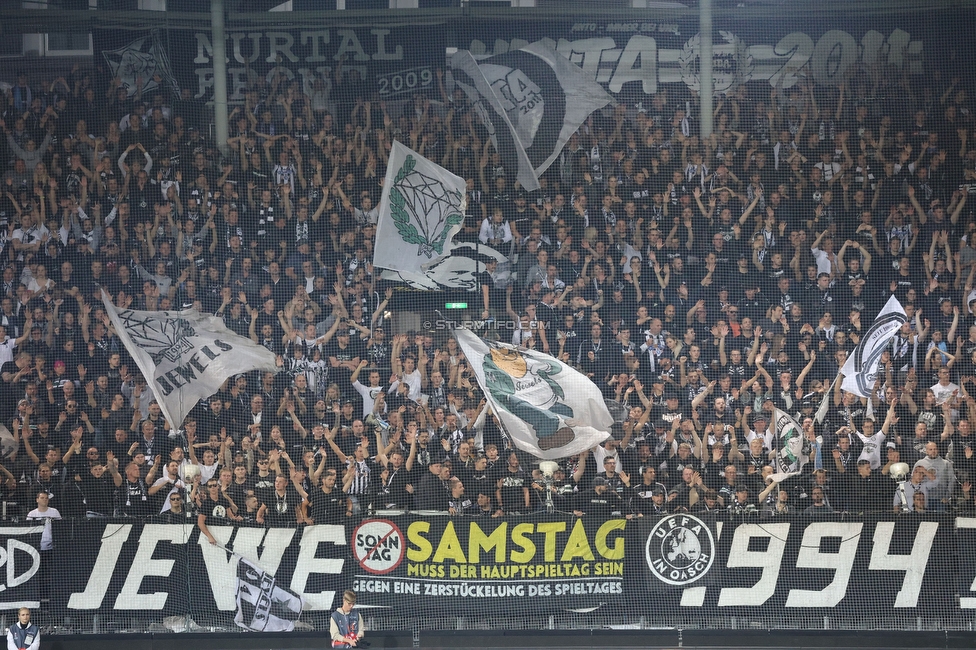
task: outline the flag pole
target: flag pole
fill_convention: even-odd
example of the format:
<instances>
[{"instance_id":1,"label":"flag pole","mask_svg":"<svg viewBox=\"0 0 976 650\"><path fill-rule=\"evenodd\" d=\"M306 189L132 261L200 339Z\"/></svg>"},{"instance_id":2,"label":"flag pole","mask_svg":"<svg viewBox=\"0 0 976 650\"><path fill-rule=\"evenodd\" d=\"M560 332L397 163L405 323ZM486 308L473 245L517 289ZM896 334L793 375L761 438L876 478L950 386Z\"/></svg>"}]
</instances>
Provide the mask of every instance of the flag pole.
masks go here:
<instances>
[{"instance_id":1,"label":"flag pole","mask_svg":"<svg viewBox=\"0 0 976 650\"><path fill-rule=\"evenodd\" d=\"M829 401L831 398L837 382L839 381L843 374L839 373L835 377L833 383L831 383L822 400L815 415L815 422L821 425L824 420L829 407Z\"/></svg>"}]
</instances>

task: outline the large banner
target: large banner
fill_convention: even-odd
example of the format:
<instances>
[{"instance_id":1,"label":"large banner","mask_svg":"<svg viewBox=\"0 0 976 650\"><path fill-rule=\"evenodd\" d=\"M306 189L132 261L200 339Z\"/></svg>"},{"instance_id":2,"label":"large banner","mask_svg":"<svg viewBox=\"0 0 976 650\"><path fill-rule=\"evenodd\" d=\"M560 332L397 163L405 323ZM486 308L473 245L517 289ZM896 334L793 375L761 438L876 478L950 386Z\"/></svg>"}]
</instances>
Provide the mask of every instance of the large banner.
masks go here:
<instances>
[{"instance_id":1,"label":"large banner","mask_svg":"<svg viewBox=\"0 0 976 650\"><path fill-rule=\"evenodd\" d=\"M773 613L788 610L829 610L836 607L852 607L859 611L905 609L931 613L953 608L955 590L952 561L957 545L951 516L898 516L850 519L839 514L819 518L721 514L715 516L669 515L653 523L650 532L643 536L643 557L635 558L630 549L625 591L644 602L665 602L671 611L715 608ZM645 569L641 576L635 566Z\"/></svg>"},{"instance_id":2,"label":"large banner","mask_svg":"<svg viewBox=\"0 0 976 650\"><path fill-rule=\"evenodd\" d=\"M408 97L410 93L426 90L432 98L437 92L436 70L445 66L444 26L320 27L235 31L229 31L226 39L228 102L241 104L249 78L263 77L270 82L279 71L287 78L311 83L314 78L330 79L337 64L345 71L356 69L365 83L357 84L357 95L375 95L381 100ZM189 88L193 97L210 101L213 93L213 45L209 29L195 32L171 31L136 32L117 30L94 30L93 40L96 59L104 62L110 75L119 77L132 96L140 78L144 91L155 89L159 82L168 82L166 73L171 70L181 87Z\"/></svg>"},{"instance_id":3,"label":"large banner","mask_svg":"<svg viewBox=\"0 0 976 650\"><path fill-rule=\"evenodd\" d=\"M289 79L309 80L331 75L336 65L359 70L365 80L366 94L375 94L380 100L403 98L421 90L437 98L437 70L444 70L447 45L480 57L502 54L542 39L612 93L652 94L663 84L682 84L696 90L700 87L700 43L697 20L677 20L652 13L639 20L578 21L559 19L492 20L484 17L456 20L450 32L443 23L364 26L302 26L229 31L227 41L229 102L241 102L248 77L262 76L270 80L278 69ZM740 19L734 16L716 16L713 43L713 72L715 92L724 93L753 80L789 89L805 75L824 85L839 85L854 69L869 70L877 74L923 76L927 60L965 61L973 46L964 29L966 21L953 22L948 12L927 11L912 14L850 16L830 13L793 19ZM133 93L139 76L146 91L173 77L195 97L210 100L213 88L213 45L209 28L197 31L135 31L102 29L93 31L95 58L109 74L123 77L123 85Z\"/></svg>"},{"instance_id":4,"label":"large banner","mask_svg":"<svg viewBox=\"0 0 976 650\"><path fill-rule=\"evenodd\" d=\"M940 515L788 517L709 515L674 514L659 518L598 520L557 514L494 518L402 515L369 519L350 526L324 525L295 528L209 527L219 544L212 546L194 525L84 520L54 522L56 582L51 609L67 613L113 611L161 617L189 612L253 619L253 611L241 610L241 570L251 569L254 579L278 604L270 609L284 626L298 612L329 612L345 588L356 589L361 607L394 608L397 613L475 610L559 612L607 607L649 617L715 610L758 616L781 615L783 611L907 611L922 615L976 609L976 519ZM0 610L38 606L41 527L0 526L6 568Z\"/></svg>"},{"instance_id":5,"label":"large banner","mask_svg":"<svg viewBox=\"0 0 976 650\"><path fill-rule=\"evenodd\" d=\"M16 610L22 607L33 608L40 608L41 555L40 551L41 537L45 526L28 523L21 525L5 526L0 529L0 610Z\"/></svg>"},{"instance_id":6,"label":"large banner","mask_svg":"<svg viewBox=\"0 0 976 650\"><path fill-rule=\"evenodd\" d=\"M160 524L132 521L67 520L54 523L55 553L59 558L57 605L70 611L142 611L167 616L193 611L239 613L240 568L242 559L266 573L277 586L304 602L304 611L331 611L346 585L348 551L345 528L334 524L295 528L208 527L218 544L212 545L198 529L193 518L189 524Z\"/></svg>"},{"instance_id":7,"label":"large banner","mask_svg":"<svg viewBox=\"0 0 976 650\"><path fill-rule=\"evenodd\" d=\"M409 517L366 521L355 530L351 544L358 564L354 587L359 593L359 604L406 607L413 601L418 608L459 611L467 605L490 600L494 607L500 599L508 599L520 612L526 609L552 611L589 608L621 600L628 547L626 538L630 522L620 519L604 521L561 517L523 518L452 518L446 517L421 518Z\"/></svg>"},{"instance_id":8,"label":"large banner","mask_svg":"<svg viewBox=\"0 0 976 650\"><path fill-rule=\"evenodd\" d=\"M932 19L931 13L916 20L901 16L895 25L882 17L835 20L830 24L830 18L799 21L730 21L716 16L713 43L713 80L715 92L723 93L749 81L768 81L770 85L791 88L805 73L821 84L838 85L855 65L923 75L924 41L939 42L939 32L928 31L929 39L924 39L925 23ZM470 26L460 36L459 49L469 49L474 55L497 55L543 38L550 40L557 51L581 67L589 77L604 85L610 92L655 93L660 84L682 83L698 91L700 63L697 21L649 20L580 22L548 21L544 24L526 21L486 22Z\"/></svg>"}]
</instances>

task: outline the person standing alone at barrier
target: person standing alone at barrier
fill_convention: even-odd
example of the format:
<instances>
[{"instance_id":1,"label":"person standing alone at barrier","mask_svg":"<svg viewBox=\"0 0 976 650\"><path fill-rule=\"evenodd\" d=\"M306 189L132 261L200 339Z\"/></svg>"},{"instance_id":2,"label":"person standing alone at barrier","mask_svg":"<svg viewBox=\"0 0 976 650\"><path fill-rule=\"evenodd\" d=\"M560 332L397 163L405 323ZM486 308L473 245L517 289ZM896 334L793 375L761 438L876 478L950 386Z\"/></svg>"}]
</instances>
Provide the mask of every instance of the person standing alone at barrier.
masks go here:
<instances>
[{"instance_id":1,"label":"person standing alone at barrier","mask_svg":"<svg viewBox=\"0 0 976 650\"><path fill-rule=\"evenodd\" d=\"M18 621L9 627L7 633L7 650L38 650L40 643L40 635L38 627L30 622L31 614L29 608L20 608L18 615Z\"/></svg>"},{"instance_id":2,"label":"person standing alone at barrier","mask_svg":"<svg viewBox=\"0 0 976 650\"><path fill-rule=\"evenodd\" d=\"M332 642L332 648L347 648L356 647L365 633L364 621L358 611L354 611L357 596L355 591L347 590L343 592L343 603L331 616L330 631Z\"/></svg>"}]
</instances>

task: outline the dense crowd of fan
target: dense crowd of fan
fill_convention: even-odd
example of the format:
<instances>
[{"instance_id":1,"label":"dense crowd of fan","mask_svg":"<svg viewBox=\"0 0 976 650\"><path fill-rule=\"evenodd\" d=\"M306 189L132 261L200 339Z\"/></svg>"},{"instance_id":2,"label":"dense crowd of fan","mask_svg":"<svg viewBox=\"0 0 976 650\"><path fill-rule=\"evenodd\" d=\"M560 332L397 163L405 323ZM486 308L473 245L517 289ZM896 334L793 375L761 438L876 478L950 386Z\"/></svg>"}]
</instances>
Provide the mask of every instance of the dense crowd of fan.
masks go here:
<instances>
[{"instance_id":1,"label":"dense crowd of fan","mask_svg":"<svg viewBox=\"0 0 976 650\"><path fill-rule=\"evenodd\" d=\"M976 265L969 188L976 172L972 105L958 79L906 78L886 87L861 71L833 89L803 79L789 89L754 83L717 98L714 136L699 138L697 97L682 87L628 100L588 118L532 193L522 192L462 94L438 72L438 93L394 103L361 94L361 79L341 67L306 87L280 76L256 82L230 116L231 136L223 153L211 139L208 108L188 93L143 95L76 69L53 80L20 75L3 100L0 217L0 376L0 415L15 441L0 467L8 516L28 513L41 491L63 517L151 516L196 524L214 542L209 526L235 522L281 526L349 521L376 509L434 510L485 516L537 511L551 488L556 509L584 516L652 516L673 511L868 512L903 508L889 466L908 462L905 510L976 512L972 489L976 322L970 309ZM471 316L485 321L483 334L547 352L585 372L624 415L605 444L562 462L550 485L501 430L456 342L442 333L397 329L396 284L381 280L373 249L385 164L395 138L468 180L467 215L459 240L479 241L509 261L486 263ZM104 289L119 307L147 310L194 308L223 318L228 328L274 351L282 372L234 376L183 422L164 422L154 395L114 332L100 301ZM884 354L870 400L846 393L834 378L890 295L896 295L910 318ZM774 406L796 417L805 435L803 475L779 483L772 477L770 418Z\"/></svg>"}]
</instances>

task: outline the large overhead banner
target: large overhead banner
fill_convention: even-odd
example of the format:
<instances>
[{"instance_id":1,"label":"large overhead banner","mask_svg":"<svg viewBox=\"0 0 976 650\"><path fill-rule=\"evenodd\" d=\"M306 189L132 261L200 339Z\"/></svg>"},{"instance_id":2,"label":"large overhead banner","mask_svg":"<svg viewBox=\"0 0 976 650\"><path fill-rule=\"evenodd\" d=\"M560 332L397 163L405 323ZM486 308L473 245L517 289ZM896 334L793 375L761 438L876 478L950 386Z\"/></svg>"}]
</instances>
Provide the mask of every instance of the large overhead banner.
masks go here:
<instances>
[{"instance_id":1,"label":"large overhead banner","mask_svg":"<svg viewBox=\"0 0 976 650\"><path fill-rule=\"evenodd\" d=\"M715 93L727 92L749 81L768 81L769 85L790 88L807 74L820 84L837 85L857 66L912 75L923 75L924 50L926 40L924 23L906 18L893 25L879 19L861 18L844 22L843 30L813 21L762 21L759 25L716 18L713 42L713 77ZM607 21L587 22L550 21L545 24L526 22L485 23L471 26L463 35L459 48L484 56L496 55L545 38L556 50L613 93L656 93L659 85L681 83L697 91L700 86L700 38L696 21L643 20L622 22Z\"/></svg>"},{"instance_id":2,"label":"large overhead banner","mask_svg":"<svg viewBox=\"0 0 976 650\"><path fill-rule=\"evenodd\" d=\"M357 70L363 83L357 85L357 94L368 96L374 92L380 100L406 97L420 89L437 93L436 69L445 67L444 29L440 25L425 26L310 27L297 29L254 29L228 32L226 41L228 102L242 103L249 78L263 77L270 83L279 72L287 79L311 83L314 78L331 79L337 65L346 71ZM93 34L95 57L107 61L107 72L122 79L123 84L133 95L138 78L144 91L153 90L160 81L169 82L166 73L171 71L181 87L189 88L193 97L209 101L213 93L213 44L210 30L192 32L170 31L137 32L114 30L95 30ZM418 39L418 29L423 30L423 37Z\"/></svg>"}]
</instances>

